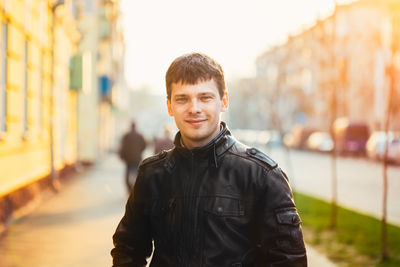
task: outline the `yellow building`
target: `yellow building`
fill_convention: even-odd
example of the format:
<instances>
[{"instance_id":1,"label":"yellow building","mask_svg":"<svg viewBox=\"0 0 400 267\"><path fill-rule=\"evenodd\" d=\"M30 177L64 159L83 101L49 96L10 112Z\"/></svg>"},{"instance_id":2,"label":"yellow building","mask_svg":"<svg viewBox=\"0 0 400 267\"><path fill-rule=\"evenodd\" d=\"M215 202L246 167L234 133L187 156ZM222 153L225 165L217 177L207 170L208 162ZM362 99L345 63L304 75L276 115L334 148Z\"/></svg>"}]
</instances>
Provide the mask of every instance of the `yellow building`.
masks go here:
<instances>
[{"instance_id":1,"label":"yellow building","mask_svg":"<svg viewBox=\"0 0 400 267\"><path fill-rule=\"evenodd\" d=\"M76 92L69 90L69 67L70 59L74 54L79 38L76 21L72 13L72 1L67 1L63 4L54 0L0 0L0 7L0 123L0 218L3 206L1 203L7 195L34 182L49 176L52 165L58 170L74 163L76 159ZM50 150L53 143L53 154Z\"/></svg>"}]
</instances>

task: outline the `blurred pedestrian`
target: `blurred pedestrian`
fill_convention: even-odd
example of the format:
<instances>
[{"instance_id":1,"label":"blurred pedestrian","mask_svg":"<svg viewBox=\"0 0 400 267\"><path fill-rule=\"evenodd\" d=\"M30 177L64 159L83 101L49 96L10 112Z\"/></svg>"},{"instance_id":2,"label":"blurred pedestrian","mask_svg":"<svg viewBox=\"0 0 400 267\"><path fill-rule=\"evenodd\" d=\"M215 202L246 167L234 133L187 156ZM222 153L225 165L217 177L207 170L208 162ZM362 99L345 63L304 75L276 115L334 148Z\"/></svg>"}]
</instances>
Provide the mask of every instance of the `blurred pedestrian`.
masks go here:
<instances>
[{"instance_id":1,"label":"blurred pedestrian","mask_svg":"<svg viewBox=\"0 0 400 267\"><path fill-rule=\"evenodd\" d=\"M163 151L164 150L168 150L174 147L173 141L170 136L171 134L171 132L168 126L165 126L164 129L164 136L160 138L155 137L154 140L154 154L156 154Z\"/></svg>"},{"instance_id":2,"label":"blurred pedestrian","mask_svg":"<svg viewBox=\"0 0 400 267\"><path fill-rule=\"evenodd\" d=\"M143 161L139 168L139 174L133 192L128 200L123 218L120 222L113 237L115 248L111 251L114 267L131 266L145 266L154 249L151 263L152 267L194 266L307 266L307 261L300 220L286 175L271 158L254 148L249 148L233 138L225 123L220 120L220 114L228 109L228 97L222 68L215 60L201 53L191 53L179 57L172 62L166 74L167 100L168 112L174 118L179 131L175 136L174 149L162 152Z\"/></svg>"},{"instance_id":3,"label":"blurred pedestrian","mask_svg":"<svg viewBox=\"0 0 400 267\"><path fill-rule=\"evenodd\" d=\"M120 158L126 163L125 181L128 192L130 192L135 182L138 166L142 158L142 154L145 149L146 145L145 139L142 134L137 131L136 126L136 121L131 121L131 127L130 131L125 134L122 139L120 148L119 153Z\"/></svg>"}]
</instances>

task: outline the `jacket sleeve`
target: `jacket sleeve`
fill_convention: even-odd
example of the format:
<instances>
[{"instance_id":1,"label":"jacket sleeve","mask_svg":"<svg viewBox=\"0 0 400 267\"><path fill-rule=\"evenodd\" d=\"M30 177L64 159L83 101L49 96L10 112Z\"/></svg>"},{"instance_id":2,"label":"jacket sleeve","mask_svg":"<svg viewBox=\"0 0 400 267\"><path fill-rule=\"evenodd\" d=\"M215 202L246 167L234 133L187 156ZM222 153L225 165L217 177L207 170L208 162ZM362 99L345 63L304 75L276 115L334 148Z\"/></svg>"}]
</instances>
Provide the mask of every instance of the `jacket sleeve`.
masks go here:
<instances>
[{"instance_id":1,"label":"jacket sleeve","mask_svg":"<svg viewBox=\"0 0 400 267\"><path fill-rule=\"evenodd\" d=\"M139 173L135 185L133 194L130 195L125 208L125 213L118 226L113 236L114 248L110 251L113 258L113 267L144 267L147 263L146 259L150 257L152 252L152 239L148 221L148 218L145 213L145 203L143 200L144 189L142 176L142 172L139 168Z\"/></svg>"},{"instance_id":2,"label":"jacket sleeve","mask_svg":"<svg viewBox=\"0 0 400 267\"><path fill-rule=\"evenodd\" d=\"M283 266L287 267L292 266L307 266L307 260L306 253L301 226L301 221L294 202L292 192L286 176L278 167L266 172L266 181L265 190L261 198L260 205L263 212L259 219L259 236L260 238L259 243L260 253L259 266Z\"/></svg>"}]
</instances>

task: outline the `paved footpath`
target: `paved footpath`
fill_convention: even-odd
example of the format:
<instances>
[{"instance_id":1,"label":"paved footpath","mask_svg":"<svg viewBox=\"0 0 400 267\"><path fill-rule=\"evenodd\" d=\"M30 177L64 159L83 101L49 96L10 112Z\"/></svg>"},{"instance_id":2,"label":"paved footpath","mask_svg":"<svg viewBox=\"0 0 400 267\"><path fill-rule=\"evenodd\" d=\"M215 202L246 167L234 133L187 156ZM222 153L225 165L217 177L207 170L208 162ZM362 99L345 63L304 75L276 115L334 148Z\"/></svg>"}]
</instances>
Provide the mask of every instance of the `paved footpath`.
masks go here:
<instances>
[{"instance_id":1,"label":"paved footpath","mask_svg":"<svg viewBox=\"0 0 400 267\"><path fill-rule=\"evenodd\" d=\"M123 179L124 166L115 155L108 155L93 168L64 183L59 193L47 198L30 214L13 222L10 228L0 239L0 267L102 267L111 266L111 260L110 251L112 247L112 235L122 215L127 196L124 188ZM309 266L321 267L328 266L335 266L322 255L308 246Z\"/></svg>"}]
</instances>

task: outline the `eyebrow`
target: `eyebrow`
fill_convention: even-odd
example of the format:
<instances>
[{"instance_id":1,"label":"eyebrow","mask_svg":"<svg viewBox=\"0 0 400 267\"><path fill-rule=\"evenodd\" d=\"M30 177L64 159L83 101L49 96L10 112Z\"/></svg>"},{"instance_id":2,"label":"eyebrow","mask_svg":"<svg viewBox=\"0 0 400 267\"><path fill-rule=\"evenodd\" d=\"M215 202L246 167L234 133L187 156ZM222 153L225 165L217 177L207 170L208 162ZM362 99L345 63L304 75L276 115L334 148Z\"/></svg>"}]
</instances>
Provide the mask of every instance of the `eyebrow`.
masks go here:
<instances>
[{"instance_id":1,"label":"eyebrow","mask_svg":"<svg viewBox=\"0 0 400 267\"><path fill-rule=\"evenodd\" d=\"M213 92L200 92L202 93L197 94L201 96L206 95L213 95L214 97L215 93Z\"/></svg>"},{"instance_id":2,"label":"eyebrow","mask_svg":"<svg viewBox=\"0 0 400 267\"><path fill-rule=\"evenodd\" d=\"M201 92L196 95L198 96L203 96L208 95L213 96L217 95L213 92ZM187 94L181 93L183 94L179 94L173 95L173 99L175 99L181 97L188 97L189 94Z\"/></svg>"},{"instance_id":3,"label":"eyebrow","mask_svg":"<svg viewBox=\"0 0 400 267\"><path fill-rule=\"evenodd\" d=\"M187 97L187 94L176 94L178 95L174 95L173 98L183 97Z\"/></svg>"}]
</instances>

